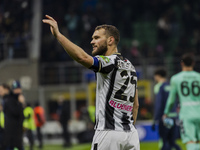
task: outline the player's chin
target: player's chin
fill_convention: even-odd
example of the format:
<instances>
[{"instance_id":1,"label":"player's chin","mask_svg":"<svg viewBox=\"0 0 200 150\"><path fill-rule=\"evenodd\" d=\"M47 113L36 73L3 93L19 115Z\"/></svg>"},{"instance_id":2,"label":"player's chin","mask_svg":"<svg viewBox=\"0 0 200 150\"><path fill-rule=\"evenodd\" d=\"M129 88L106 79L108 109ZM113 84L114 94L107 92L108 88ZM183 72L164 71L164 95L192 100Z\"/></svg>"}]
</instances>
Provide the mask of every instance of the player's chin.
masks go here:
<instances>
[{"instance_id":1,"label":"player's chin","mask_svg":"<svg viewBox=\"0 0 200 150\"><path fill-rule=\"evenodd\" d=\"M96 56L97 54L97 50L93 50L92 52L92 56Z\"/></svg>"}]
</instances>

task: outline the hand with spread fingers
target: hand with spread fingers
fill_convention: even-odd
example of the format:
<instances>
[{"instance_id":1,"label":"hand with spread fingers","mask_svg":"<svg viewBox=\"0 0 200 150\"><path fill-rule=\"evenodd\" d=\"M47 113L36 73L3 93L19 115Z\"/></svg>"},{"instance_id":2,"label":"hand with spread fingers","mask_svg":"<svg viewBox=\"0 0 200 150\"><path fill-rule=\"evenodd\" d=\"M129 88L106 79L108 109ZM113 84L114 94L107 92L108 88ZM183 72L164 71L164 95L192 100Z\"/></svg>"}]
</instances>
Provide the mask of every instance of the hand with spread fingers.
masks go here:
<instances>
[{"instance_id":1,"label":"hand with spread fingers","mask_svg":"<svg viewBox=\"0 0 200 150\"><path fill-rule=\"evenodd\" d=\"M51 34L52 33L56 38L60 33L57 22L54 20L55 19L48 15L45 15L46 19L41 20L44 21L42 22L50 25Z\"/></svg>"}]
</instances>

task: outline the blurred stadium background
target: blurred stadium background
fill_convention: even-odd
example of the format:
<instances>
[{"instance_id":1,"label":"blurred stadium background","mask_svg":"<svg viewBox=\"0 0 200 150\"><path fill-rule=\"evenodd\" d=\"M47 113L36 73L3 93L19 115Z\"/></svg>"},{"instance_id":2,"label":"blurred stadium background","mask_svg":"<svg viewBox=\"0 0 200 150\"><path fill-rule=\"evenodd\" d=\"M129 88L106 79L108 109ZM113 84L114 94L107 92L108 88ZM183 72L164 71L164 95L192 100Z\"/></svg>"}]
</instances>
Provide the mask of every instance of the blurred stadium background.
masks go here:
<instances>
[{"instance_id":1,"label":"blurred stadium background","mask_svg":"<svg viewBox=\"0 0 200 150\"><path fill-rule=\"evenodd\" d=\"M32 104L39 99L46 112L47 122L43 130L46 143L59 144L61 140L60 136L61 130L59 124L56 123L56 111L57 101L61 96L67 101L70 107L71 119L74 119L74 112L82 113L82 110L93 103L95 99L95 77L92 71L86 69L75 62L68 56L51 34L48 26L44 25L41 21L45 14L53 16L58 22L61 32L71 40L82 47L86 52L91 53L91 48L90 43L92 34L95 27L100 24L112 24L119 28L121 35L121 39L119 49L123 55L129 59L136 67L138 78L139 98L140 106L137 125L141 143L146 142L153 141L157 147L158 137L157 132L152 132L150 128L154 111L153 107L154 103L153 86L154 86L153 75L154 69L160 66L164 66L168 71L168 77L180 71L180 56L185 52L191 52L195 54L197 60L195 69L199 71L200 61L200 0L183 0L179 1L175 0L0 0L0 82L10 83L15 79L20 80L26 100ZM83 130L85 129L85 121L79 117L80 126L76 128ZM157 149L150 146L142 149L154 150ZM79 143L76 138L72 138L74 143Z\"/></svg>"}]
</instances>

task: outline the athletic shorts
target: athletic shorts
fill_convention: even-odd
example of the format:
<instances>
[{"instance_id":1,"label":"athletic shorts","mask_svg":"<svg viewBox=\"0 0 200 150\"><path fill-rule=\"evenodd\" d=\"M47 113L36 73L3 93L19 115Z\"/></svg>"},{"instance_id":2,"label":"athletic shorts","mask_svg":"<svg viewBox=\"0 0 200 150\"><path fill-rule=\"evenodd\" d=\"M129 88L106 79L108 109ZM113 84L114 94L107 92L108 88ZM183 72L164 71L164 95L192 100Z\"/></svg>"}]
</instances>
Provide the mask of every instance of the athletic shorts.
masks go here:
<instances>
[{"instance_id":1,"label":"athletic shorts","mask_svg":"<svg viewBox=\"0 0 200 150\"><path fill-rule=\"evenodd\" d=\"M91 150L140 150L140 146L138 134L137 130L126 132L128 131L122 131L108 130L100 131L96 130L93 139Z\"/></svg>"},{"instance_id":2,"label":"athletic shorts","mask_svg":"<svg viewBox=\"0 0 200 150\"><path fill-rule=\"evenodd\" d=\"M186 143L190 141L197 142L195 141L200 141L200 120L181 120L180 123L180 128L181 138L183 143Z\"/></svg>"}]
</instances>

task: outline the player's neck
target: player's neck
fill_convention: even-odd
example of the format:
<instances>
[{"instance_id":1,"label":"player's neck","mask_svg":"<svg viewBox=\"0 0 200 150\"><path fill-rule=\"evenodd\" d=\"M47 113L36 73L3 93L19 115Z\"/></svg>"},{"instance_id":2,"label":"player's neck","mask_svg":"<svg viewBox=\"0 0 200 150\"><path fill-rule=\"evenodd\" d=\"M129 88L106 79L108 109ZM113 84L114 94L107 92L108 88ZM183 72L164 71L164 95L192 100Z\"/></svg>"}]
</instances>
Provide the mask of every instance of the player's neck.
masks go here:
<instances>
[{"instance_id":1,"label":"player's neck","mask_svg":"<svg viewBox=\"0 0 200 150\"><path fill-rule=\"evenodd\" d=\"M117 47L108 47L108 49L106 53L105 52L105 56L109 56L113 54L118 53L118 51Z\"/></svg>"},{"instance_id":2,"label":"player's neck","mask_svg":"<svg viewBox=\"0 0 200 150\"><path fill-rule=\"evenodd\" d=\"M188 67L184 66L183 68L182 66L182 71L193 71L193 67Z\"/></svg>"},{"instance_id":3,"label":"player's neck","mask_svg":"<svg viewBox=\"0 0 200 150\"><path fill-rule=\"evenodd\" d=\"M163 83L166 82L166 78L160 78L159 81L159 83Z\"/></svg>"}]
</instances>

